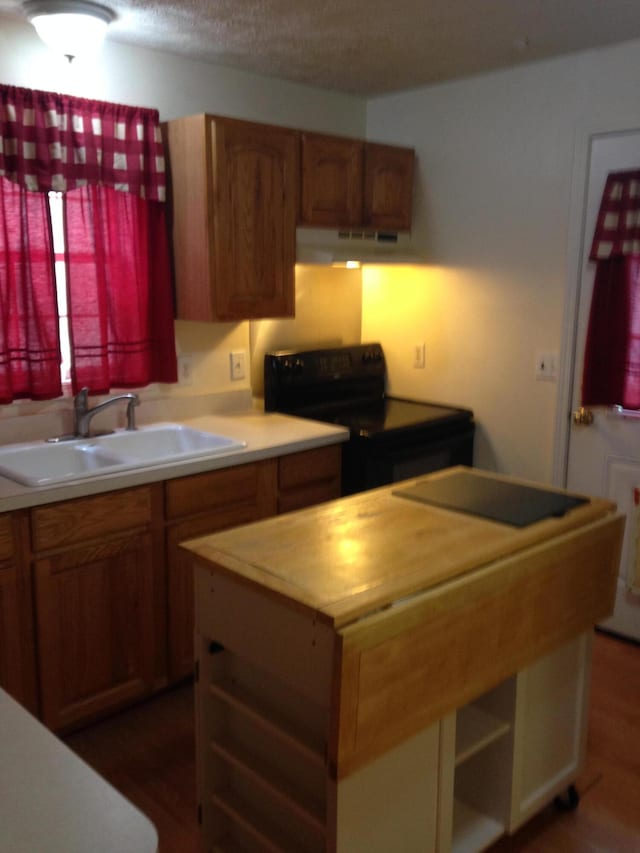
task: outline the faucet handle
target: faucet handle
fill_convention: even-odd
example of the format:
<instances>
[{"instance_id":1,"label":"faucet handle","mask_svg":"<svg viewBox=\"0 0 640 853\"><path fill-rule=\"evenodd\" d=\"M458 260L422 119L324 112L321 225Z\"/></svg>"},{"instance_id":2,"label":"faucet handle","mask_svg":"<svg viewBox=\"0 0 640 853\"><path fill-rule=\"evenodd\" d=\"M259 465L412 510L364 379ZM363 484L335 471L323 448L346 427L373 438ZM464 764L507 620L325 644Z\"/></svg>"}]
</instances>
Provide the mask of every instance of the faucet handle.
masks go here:
<instances>
[{"instance_id":1,"label":"faucet handle","mask_svg":"<svg viewBox=\"0 0 640 853\"><path fill-rule=\"evenodd\" d=\"M86 412L88 405L88 397L89 389L86 387L84 387L75 395L74 400L74 407L76 411L82 412Z\"/></svg>"},{"instance_id":2,"label":"faucet handle","mask_svg":"<svg viewBox=\"0 0 640 853\"><path fill-rule=\"evenodd\" d=\"M135 431L137 428L135 422L135 407L140 404L140 400L138 394L129 395L129 401L127 405L126 415L127 417L127 422L126 431Z\"/></svg>"}]
</instances>

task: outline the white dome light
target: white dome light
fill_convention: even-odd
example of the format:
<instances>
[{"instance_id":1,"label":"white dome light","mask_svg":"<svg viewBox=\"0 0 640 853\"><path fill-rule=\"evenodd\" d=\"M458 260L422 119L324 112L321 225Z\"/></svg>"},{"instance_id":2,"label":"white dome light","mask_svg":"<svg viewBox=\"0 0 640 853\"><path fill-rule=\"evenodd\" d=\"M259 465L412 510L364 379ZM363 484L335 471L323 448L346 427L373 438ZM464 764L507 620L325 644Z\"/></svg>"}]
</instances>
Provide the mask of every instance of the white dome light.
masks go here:
<instances>
[{"instance_id":1,"label":"white dome light","mask_svg":"<svg viewBox=\"0 0 640 853\"><path fill-rule=\"evenodd\" d=\"M67 56L70 60L77 56L94 52L98 49L105 35L108 25L115 17L114 13L106 7L82 0L29 0L24 5L25 12L42 40L55 50Z\"/></svg>"}]
</instances>

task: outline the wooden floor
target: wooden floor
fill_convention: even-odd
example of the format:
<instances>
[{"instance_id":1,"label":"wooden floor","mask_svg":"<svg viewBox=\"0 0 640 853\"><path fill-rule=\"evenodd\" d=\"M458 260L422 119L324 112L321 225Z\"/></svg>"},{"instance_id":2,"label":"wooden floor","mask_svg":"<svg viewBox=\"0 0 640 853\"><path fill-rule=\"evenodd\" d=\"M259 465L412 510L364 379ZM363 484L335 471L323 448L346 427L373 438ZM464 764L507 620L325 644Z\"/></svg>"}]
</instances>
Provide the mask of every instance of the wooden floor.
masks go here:
<instances>
[{"instance_id":1,"label":"wooden floor","mask_svg":"<svg viewBox=\"0 0 640 853\"><path fill-rule=\"evenodd\" d=\"M530 853L640 853L640 647L598 633L594 641L588 753L585 769L576 784L582 800L574 812L560 813L552 806L534 818L517 835L502 840L491 849L496 852L523 851ZM67 738L67 744L105 777L153 821L160 836L160 853L200 853L195 815L194 746L192 689L189 684Z\"/></svg>"}]
</instances>

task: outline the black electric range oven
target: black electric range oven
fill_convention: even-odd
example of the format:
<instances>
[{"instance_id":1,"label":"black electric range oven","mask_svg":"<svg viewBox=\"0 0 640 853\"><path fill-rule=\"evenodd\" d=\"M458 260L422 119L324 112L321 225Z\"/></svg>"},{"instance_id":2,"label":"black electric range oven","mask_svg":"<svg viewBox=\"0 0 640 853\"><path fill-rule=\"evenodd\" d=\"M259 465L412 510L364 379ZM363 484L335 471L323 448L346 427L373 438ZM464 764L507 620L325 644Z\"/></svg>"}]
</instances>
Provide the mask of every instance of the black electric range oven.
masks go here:
<instances>
[{"instance_id":1,"label":"black electric range oven","mask_svg":"<svg viewBox=\"0 0 640 853\"><path fill-rule=\"evenodd\" d=\"M384 353L379 343L324 349L273 352L265 354L264 375L265 411L273 411L349 427L350 438L342 447L342 494L346 495L421 475L454 465L472 465L475 424L472 411L434 403L414 401L387 396L385 392L386 372Z\"/></svg>"}]
</instances>

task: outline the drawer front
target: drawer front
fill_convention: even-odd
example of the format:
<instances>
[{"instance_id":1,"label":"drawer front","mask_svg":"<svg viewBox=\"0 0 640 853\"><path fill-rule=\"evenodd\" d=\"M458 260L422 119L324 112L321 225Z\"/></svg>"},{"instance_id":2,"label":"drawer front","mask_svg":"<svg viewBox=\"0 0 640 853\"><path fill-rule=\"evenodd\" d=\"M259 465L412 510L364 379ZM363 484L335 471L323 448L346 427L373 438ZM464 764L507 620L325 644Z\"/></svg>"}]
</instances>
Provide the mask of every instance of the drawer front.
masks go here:
<instances>
[{"instance_id":1,"label":"drawer front","mask_svg":"<svg viewBox=\"0 0 640 853\"><path fill-rule=\"evenodd\" d=\"M340 479L341 453L341 445L332 445L324 447L280 457L279 462L279 486L281 491L298 488L312 483Z\"/></svg>"},{"instance_id":2,"label":"drawer front","mask_svg":"<svg viewBox=\"0 0 640 853\"><path fill-rule=\"evenodd\" d=\"M141 487L44 506L32 510L32 545L35 552L85 543L92 539L148 526L152 516L152 505L151 488Z\"/></svg>"},{"instance_id":3,"label":"drawer front","mask_svg":"<svg viewBox=\"0 0 640 853\"><path fill-rule=\"evenodd\" d=\"M11 559L14 550L13 539L12 523L10 515L0 515L0 562Z\"/></svg>"},{"instance_id":4,"label":"drawer front","mask_svg":"<svg viewBox=\"0 0 640 853\"><path fill-rule=\"evenodd\" d=\"M234 506L263 503L264 508L260 515L276 514L277 460L271 459L255 463L237 466L168 481L166 485L166 513L169 520L214 510L233 514Z\"/></svg>"},{"instance_id":5,"label":"drawer front","mask_svg":"<svg viewBox=\"0 0 640 853\"><path fill-rule=\"evenodd\" d=\"M341 487L341 445L333 445L281 457L279 461L279 479L278 512L283 513L310 506L340 497Z\"/></svg>"}]
</instances>

